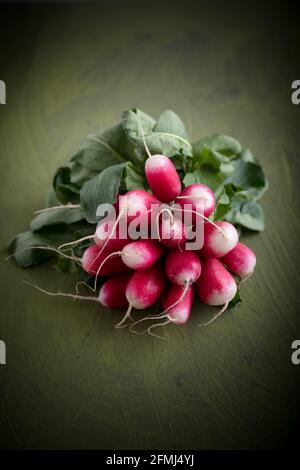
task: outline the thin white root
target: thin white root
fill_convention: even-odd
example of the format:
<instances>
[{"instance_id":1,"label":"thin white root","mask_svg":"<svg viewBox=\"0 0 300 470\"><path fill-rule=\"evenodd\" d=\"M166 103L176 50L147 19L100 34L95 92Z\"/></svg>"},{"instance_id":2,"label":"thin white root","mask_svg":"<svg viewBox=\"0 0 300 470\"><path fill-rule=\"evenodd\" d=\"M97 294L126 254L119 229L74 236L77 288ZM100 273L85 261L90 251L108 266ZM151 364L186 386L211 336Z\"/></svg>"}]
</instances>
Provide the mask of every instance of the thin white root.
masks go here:
<instances>
[{"instance_id":1,"label":"thin white root","mask_svg":"<svg viewBox=\"0 0 300 470\"><path fill-rule=\"evenodd\" d=\"M171 224L172 226L174 223L174 216L172 212L171 213L171 209L167 208L162 208L158 213L156 217L155 224L156 224L156 228L159 241L161 242L161 240L159 230L159 216L165 211L166 211L170 214Z\"/></svg>"},{"instance_id":2,"label":"thin white root","mask_svg":"<svg viewBox=\"0 0 300 470\"><path fill-rule=\"evenodd\" d=\"M160 315L162 315L168 312L183 300L186 295L189 288L190 284L191 283L187 282L186 281L185 286L182 292L182 293L176 302L175 302L163 311ZM173 322L176 323L176 319L172 319Z\"/></svg>"},{"instance_id":3,"label":"thin white root","mask_svg":"<svg viewBox=\"0 0 300 470\"><path fill-rule=\"evenodd\" d=\"M54 206L47 208L35 211L34 210L34 214L38 214L54 210L58 209L69 208L71 209L76 208L80 208L80 205L68 203L69 204L64 205Z\"/></svg>"},{"instance_id":4,"label":"thin white root","mask_svg":"<svg viewBox=\"0 0 300 470\"><path fill-rule=\"evenodd\" d=\"M152 156L146 142L144 133L143 128L140 121L138 117L137 116L137 121L139 125L142 135L142 137L145 149L147 154L149 158Z\"/></svg>"},{"instance_id":5,"label":"thin white root","mask_svg":"<svg viewBox=\"0 0 300 470\"><path fill-rule=\"evenodd\" d=\"M171 322L171 318L166 314L162 315L162 314L158 315L149 315L140 319L136 321L131 325L130 324L129 330L132 334L133 333L140 335L145 334L147 331L147 329L140 332L132 328L136 325L145 321L152 320L152 319L157 320L164 318L168 318Z\"/></svg>"},{"instance_id":6,"label":"thin white root","mask_svg":"<svg viewBox=\"0 0 300 470\"><path fill-rule=\"evenodd\" d=\"M227 310L229 303L230 302L226 302L222 308L212 319L207 322L198 324L197 326L204 327L202 326L206 326L213 322L219 317Z\"/></svg>"},{"instance_id":7,"label":"thin white root","mask_svg":"<svg viewBox=\"0 0 300 470\"><path fill-rule=\"evenodd\" d=\"M76 287L76 294L79 294L79 286L81 285L86 287L93 292L96 292L93 289L93 288L83 281L78 281L76 284L75 289Z\"/></svg>"},{"instance_id":8,"label":"thin white root","mask_svg":"<svg viewBox=\"0 0 300 470\"><path fill-rule=\"evenodd\" d=\"M72 258L76 264L78 264L81 268L82 266L82 262L81 258L76 257L74 253L73 247L71 247L71 254ZM63 255L65 253L61 252L59 252Z\"/></svg>"},{"instance_id":9,"label":"thin white root","mask_svg":"<svg viewBox=\"0 0 300 470\"><path fill-rule=\"evenodd\" d=\"M62 257L73 260L80 264L81 266L81 262L80 258L76 258L78 257L68 255L53 247L43 246L35 246L31 247L25 248L15 253L11 254L4 259L4 261L6 261L12 257L21 253L27 250L36 249L46 250L55 252L62 256Z\"/></svg>"},{"instance_id":10,"label":"thin white root","mask_svg":"<svg viewBox=\"0 0 300 470\"><path fill-rule=\"evenodd\" d=\"M77 240L60 245L58 248L60 251L63 247L64 248L67 246L73 246L78 244L86 240L90 240L94 238L94 235L88 235L90 236L83 237Z\"/></svg>"},{"instance_id":11,"label":"thin white root","mask_svg":"<svg viewBox=\"0 0 300 470\"><path fill-rule=\"evenodd\" d=\"M119 329L120 328L124 328L128 326L130 325L127 323L125 323L128 318L133 322L134 322L134 320L131 316L131 311L133 307L132 304L129 304L128 308L125 314L120 322L115 325L115 328Z\"/></svg>"},{"instance_id":12,"label":"thin white root","mask_svg":"<svg viewBox=\"0 0 300 470\"><path fill-rule=\"evenodd\" d=\"M240 284L246 281L253 275L254 271L254 270L252 271L244 278L239 281L238 284Z\"/></svg>"},{"instance_id":13,"label":"thin white root","mask_svg":"<svg viewBox=\"0 0 300 470\"><path fill-rule=\"evenodd\" d=\"M175 211L183 211L197 214L209 223L211 224L222 234L225 239L226 237L226 235L222 229L207 217L205 216L201 213L197 211L190 209L178 209L171 206L171 209Z\"/></svg>"},{"instance_id":14,"label":"thin white root","mask_svg":"<svg viewBox=\"0 0 300 470\"><path fill-rule=\"evenodd\" d=\"M169 319L164 322L160 323L157 323L152 325L147 329L147 333L157 338L165 340L168 338L168 334L166 333L165 332L165 337L158 335L152 332L151 330L156 327L161 327L166 325L170 323L172 321L170 320Z\"/></svg>"},{"instance_id":15,"label":"thin white root","mask_svg":"<svg viewBox=\"0 0 300 470\"><path fill-rule=\"evenodd\" d=\"M113 256L119 255L119 256L123 254L122 251L118 251L110 254L103 260L98 269L96 273L93 290L94 293L96 291L97 281L99 274L103 266L107 261L109 259ZM100 255L98 254L96 258L95 259Z\"/></svg>"},{"instance_id":16,"label":"thin white root","mask_svg":"<svg viewBox=\"0 0 300 470\"><path fill-rule=\"evenodd\" d=\"M24 283L40 291L41 292L50 296L57 296L70 297L74 299L75 300L89 300L99 302L99 301L98 297L84 296L76 295L68 293L56 292L50 292L45 290L40 287L29 282L25 280L23 280Z\"/></svg>"},{"instance_id":17,"label":"thin white root","mask_svg":"<svg viewBox=\"0 0 300 470\"><path fill-rule=\"evenodd\" d=\"M105 242L103 246L98 254L96 258L100 255L107 245L109 241L112 237L121 218L124 214L125 213L125 209L121 211L120 212L113 226L110 234L108 238Z\"/></svg>"}]
</instances>

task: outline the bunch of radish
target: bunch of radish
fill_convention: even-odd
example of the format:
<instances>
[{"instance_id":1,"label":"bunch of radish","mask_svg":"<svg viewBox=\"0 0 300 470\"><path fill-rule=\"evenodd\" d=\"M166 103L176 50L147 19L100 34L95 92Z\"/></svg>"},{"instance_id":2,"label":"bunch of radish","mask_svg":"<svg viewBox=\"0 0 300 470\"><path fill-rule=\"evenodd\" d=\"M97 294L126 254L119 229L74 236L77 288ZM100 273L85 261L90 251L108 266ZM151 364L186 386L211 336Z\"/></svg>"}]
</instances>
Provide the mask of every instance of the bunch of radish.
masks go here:
<instances>
[{"instance_id":1,"label":"bunch of radish","mask_svg":"<svg viewBox=\"0 0 300 470\"><path fill-rule=\"evenodd\" d=\"M96 293L98 277L105 278L97 296L86 296L61 293L50 293L41 289L45 293L95 301L110 309L127 309L117 328L128 326L131 332L142 333L146 331L152 335L157 336L153 331L158 325L164 325L170 322L180 325L187 322L190 316L195 295L205 304L212 306L220 306L219 310L206 325L223 313L237 294L237 284L246 279L253 273L256 262L256 256L250 249L240 242L236 228L231 223L224 221L214 222L215 197L213 191L205 184L193 184L182 188L181 181L174 165L168 157L163 155L151 155L144 138L144 144L148 157L145 164L145 174L150 190L133 190L118 196L116 206L118 217L115 223L100 223L92 239L91 245L85 250L81 259L77 259L84 271L96 279L92 290ZM164 209L169 215L163 218L161 213L157 219L159 235L158 239L144 239L132 240L129 235L125 238L120 237L118 228L122 218L126 214L127 223L134 221L137 216L143 216L150 220L152 206L164 202ZM187 249L187 235L190 228L174 215L173 207L177 206L177 211L184 211L187 203L192 214L192 226L198 216L203 221L204 239L202 248L198 250ZM162 306L156 315L133 317L133 310L145 310L156 304ZM142 330L136 326L146 321L153 320L149 327ZM60 247L61 251L65 247L82 241L83 239Z\"/></svg>"}]
</instances>

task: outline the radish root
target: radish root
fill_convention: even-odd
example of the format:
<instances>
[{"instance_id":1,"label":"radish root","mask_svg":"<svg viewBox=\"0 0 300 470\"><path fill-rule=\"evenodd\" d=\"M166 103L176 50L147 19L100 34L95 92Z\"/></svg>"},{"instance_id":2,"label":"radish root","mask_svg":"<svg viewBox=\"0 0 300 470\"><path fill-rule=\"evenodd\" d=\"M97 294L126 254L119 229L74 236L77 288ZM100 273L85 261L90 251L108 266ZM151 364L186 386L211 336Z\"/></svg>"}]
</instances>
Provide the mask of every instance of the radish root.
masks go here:
<instances>
[{"instance_id":1,"label":"radish root","mask_svg":"<svg viewBox=\"0 0 300 470\"><path fill-rule=\"evenodd\" d=\"M134 321L134 320L131 315L131 311L133 307L132 304L129 304L128 308L125 314L121 320L120 322L115 325L115 328L119 329L120 328L124 328L128 326L130 325L127 323L125 323L128 317L133 323Z\"/></svg>"},{"instance_id":2,"label":"radish root","mask_svg":"<svg viewBox=\"0 0 300 470\"><path fill-rule=\"evenodd\" d=\"M94 235L88 235L90 236L83 237L77 240L63 244L58 247L59 250L68 246L72 246L80 243L86 240L90 240L94 238Z\"/></svg>"},{"instance_id":3,"label":"radish root","mask_svg":"<svg viewBox=\"0 0 300 470\"><path fill-rule=\"evenodd\" d=\"M166 313L173 308L183 300L186 295L188 290L190 286L190 282L185 282L185 286L182 293L176 302L175 302L164 310L161 314L162 315ZM172 319L173 322L176 323L176 319Z\"/></svg>"},{"instance_id":4,"label":"radish root","mask_svg":"<svg viewBox=\"0 0 300 470\"><path fill-rule=\"evenodd\" d=\"M204 327L202 326L206 326L213 322L219 317L227 310L229 303L230 302L226 302L220 311L210 320L206 322L198 324L197 326Z\"/></svg>"},{"instance_id":5,"label":"radish root","mask_svg":"<svg viewBox=\"0 0 300 470\"><path fill-rule=\"evenodd\" d=\"M170 323L172 320L169 316L168 314L161 314L159 315L150 315L136 321L131 325L130 324L129 330L130 332L135 334L142 335L146 333L146 332L155 336L157 336L151 333L151 328L161 325L161 323L156 323L152 325L150 325L147 329L140 332L135 329L132 328L139 323L149 320L153 320L151 319L157 320L161 319L166 318L168 319L168 323ZM150 333L149 333L149 329L150 329Z\"/></svg>"},{"instance_id":6,"label":"radish root","mask_svg":"<svg viewBox=\"0 0 300 470\"><path fill-rule=\"evenodd\" d=\"M39 210L35 211L34 210L34 214L38 214L54 210L59 209L64 209L69 208L71 209L76 208L80 208L80 205L68 203L69 204L63 205L54 206Z\"/></svg>"},{"instance_id":7,"label":"radish root","mask_svg":"<svg viewBox=\"0 0 300 470\"><path fill-rule=\"evenodd\" d=\"M119 214L112 228L111 232L109 236L105 242L103 246L100 250L100 251L95 259L100 255L105 248L112 237L122 216L124 215L125 211L125 209L123 209ZM126 208L127 210L127 207Z\"/></svg>"},{"instance_id":8,"label":"radish root","mask_svg":"<svg viewBox=\"0 0 300 470\"><path fill-rule=\"evenodd\" d=\"M183 211L197 214L209 223L213 225L223 236L225 239L226 237L226 235L222 229L207 217L205 216L201 213L192 209L181 209L175 208L172 206L171 205L171 209L175 211Z\"/></svg>"},{"instance_id":9,"label":"radish root","mask_svg":"<svg viewBox=\"0 0 300 470\"><path fill-rule=\"evenodd\" d=\"M240 284L246 281L253 275L254 271L254 270L252 271L244 278L239 281L238 284Z\"/></svg>"},{"instance_id":10,"label":"radish root","mask_svg":"<svg viewBox=\"0 0 300 470\"><path fill-rule=\"evenodd\" d=\"M73 260L78 264L81 266L81 259L73 255L68 255L63 252L60 251L60 250L53 247L43 246L35 246L31 247L28 247L9 255L9 256L4 259L4 261L6 261L12 257L21 253L27 250L36 249L46 250L55 252L62 256L62 257Z\"/></svg>"},{"instance_id":11,"label":"radish root","mask_svg":"<svg viewBox=\"0 0 300 470\"><path fill-rule=\"evenodd\" d=\"M99 302L99 301L98 297L84 296L76 295L69 293L56 292L52 292L45 290L40 287L29 282L25 280L23 280L24 283L34 288L47 295L52 296L57 296L70 297L74 299L72 300L89 300Z\"/></svg>"},{"instance_id":12,"label":"radish root","mask_svg":"<svg viewBox=\"0 0 300 470\"><path fill-rule=\"evenodd\" d=\"M95 292L96 290L97 280L100 272L103 266L107 261L109 259L113 256L117 256L117 255L121 256L123 254L122 251L118 251L110 254L103 260L98 269L96 273L94 284L94 286L93 291ZM98 254L96 258L95 259L100 255Z\"/></svg>"},{"instance_id":13,"label":"radish root","mask_svg":"<svg viewBox=\"0 0 300 470\"><path fill-rule=\"evenodd\" d=\"M160 209L160 210L157 215L155 220L157 233L159 241L161 242L160 234L159 229L159 216L165 211L169 212L171 223L172 226L174 223L174 216L170 209L165 207L165 208Z\"/></svg>"},{"instance_id":14,"label":"radish root","mask_svg":"<svg viewBox=\"0 0 300 470\"><path fill-rule=\"evenodd\" d=\"M169 320L163 321L165 322L157 323L152 325L147 329L147 333L157 338L165 340L168 338L168 335L165 331L165 337L161 336L156 334L151 331L153 328L160 327L164 326L170 323L172 321L168 319Z\"/></svg>"},{"instance_id":15,"label":"radish root","mask_svg":"<svg viewBox=\"0 0 300 470\"><path fill-rule=\"evenodd\" d=\"M146 142L144 133L143 128L140 121L138 117L137 116L137 121L139 125L142 135L143 143L147 154L149 158L152 157L152 156Z\"/></svg>"}]
</instances>

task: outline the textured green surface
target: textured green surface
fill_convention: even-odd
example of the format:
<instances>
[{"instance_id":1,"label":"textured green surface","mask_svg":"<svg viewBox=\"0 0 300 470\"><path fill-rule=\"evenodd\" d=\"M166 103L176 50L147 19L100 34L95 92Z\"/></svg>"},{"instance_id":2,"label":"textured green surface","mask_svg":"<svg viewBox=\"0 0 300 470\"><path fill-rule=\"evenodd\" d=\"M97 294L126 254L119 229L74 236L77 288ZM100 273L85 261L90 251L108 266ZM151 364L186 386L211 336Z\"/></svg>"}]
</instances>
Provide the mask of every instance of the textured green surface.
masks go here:
<instances>
[{"instance_id":1,"label":"textured green surface","mask_svg":"<svg viewBox=\"0 0 300 470\"><path fill-rule=\"evenodd\" d=\"M266 216L265 233L243 237L259 257L255 276L242 286L243 303L205 330L195 326L214 311L197 304L186 327L169 327L169 341L160 341L150 337L130 335L127 331L116 331L113 326L122 313L108 312L95 305L45 297L20 282L25 279L52 290L74 291L75 278L58 273L49 265L23 271L10 261L0 263L1 295L0 336L7 343L7 366L0 366L0 404L1 448L241 448L282 447L291 443L298 413L300 366L293 366L290 359L292 341L300 337L299 280L299 121L300 106L292 106L290 98L290 81L299 78L299 25L285 13L262 7L239 11L229 5L226 10L186 4L169 6L124 4L79 5L7 9L1 6L0 73L7 85L7 105L0 107L1 247L10 238L27 227L33 211L41 207L54 170L64 163L85 135L96 128L114 123L123 110L136 106L157 117L166 108L174 109L184 120L192 140L210 133L220 132L235 136L261 160L270 180L270 189L263 200Z\"/></svg>"}]
</instances>

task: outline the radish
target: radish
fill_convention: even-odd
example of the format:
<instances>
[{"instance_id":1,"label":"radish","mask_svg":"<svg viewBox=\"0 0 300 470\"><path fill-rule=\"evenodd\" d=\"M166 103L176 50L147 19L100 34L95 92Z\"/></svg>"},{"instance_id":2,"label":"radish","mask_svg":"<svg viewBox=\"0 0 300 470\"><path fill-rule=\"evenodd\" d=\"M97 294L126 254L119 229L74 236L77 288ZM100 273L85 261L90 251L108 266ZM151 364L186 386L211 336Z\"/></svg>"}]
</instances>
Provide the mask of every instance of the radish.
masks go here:
<instances>
[{"instance_id":1,"label":"radish","mask_svg":"<svg viewBox=\"0 0 300 470\"><path fill-rule=\"evenodd\" d=\"M163 246L158 241L149 239L150 240L139 240L129 243L120 251L114 252L109 254L102 262L99 269L101 270L103 265L110 259L116 255L121 256L124 264L129 268L135 270L143 270L148 268L154 264L163 254L165 250Z\"/></svg>"},{"instance_id":2,"label":"radish","mask_svg":"<svg viewBox=\"0 0 300 470\"><path fill-rule=\"evenodd\" d=\"M184 297L179 302L178 300L182 295L182 287L175 284L171 284L168 290L162 299L162 304L165 313L166 311L169 319L177 324L183 324L187 322L190 315L194 297L193 287L189 285Z\"/></svg>"},{"instance_id":3,"label":"radish","mask_svg":"<svg viewBox=\"0 0 300 470\"><path fill-rule=\"evenodd\" d=\"M110 309L116 309L126 307L128 304L128 302L125 294L127 285L131 276L131 273L121 275L112 277L105 281L100 290L99 295L99 300L102 305Z\"/></svg>"},{"instance_id":4,"label":"radish","mask_svg":"<svg viewBox=\"0 0 300 470\"><path fill-rule=\"evenodd\" d=\"M121 237L121 231L119 226L117 222L107 221L108 222L100 223L98 226L95 233L95 241L96 245L100 248L105 248L110 251L117 251L122 249L125 245L131 241L126 230L125 236L123 239L123 232Z\"/></svg>"},{"instance_id":5,"label":"radish","mask_svg":"<svg viewBox=\"0 0 300 470\"><path fill-rule=\"evenodd\" d=\"M143 220L144 217L148 223L151 219L152 206L159 208L160 202L152 195L146 191L137 189L138 190L132 190L123 195L118 195L114 208L118 210L118 218L113 222L110 220L99 224L95 233L95 234L86 236L74 241L62 244L57 248L60 250L66 247L75 245L87 240L93 240L103 249L107 247L109 243L113 245L122 245L122 240L123 238L128 241L130 239L127 228L128 228L128 224L136 219ZM102 241L103 234L106 230L106 227L108 227L109 236L104 235L104 244ZM119 224L121 227L117 232L116 229ZM110 241L115 238L115 243ZM122 232L122 238L120 235Z\"/></svg>"},{"instance_id":6,"label":"radish","mask_svg":"<svg viewBox=\"0 0 300 470\"><path fill-rule=\"evenodd\" d=\"M129 267L125 265L121 258L116 256L108 258L111 253L106 249L101 252L101 251L97 245L92 245L85 250L81 259L82 268L90 275L95 276L106 276L123 273L129 271ZM107 263L104 265L103 261L107 259Z\"/></svg>"},{"instance_id":7,"label":"radish","mask_svg":"<svg viewBox=\"0 0 300 470\"><path fill-rule=\"evenodd\" d=\"M135 231L134 236L131 239L129 232L134 231L136 227L130 227L136 220L138 225L145 224L146 230L147 228L146 234L148 234L148 226L151 220L151 215L152 209L157 208L158 211L159 209L160 202L145 190L132 190L123 195L118 195L117 201L115 205L118 212L118 216L115 222L109 221L98 225L95 235L95 242L99 247L111 249L111 251L120 250L130 241L137 238Z\"/></svg>"},{"instance_id":8,"label":"radish","mask_svg":"<svg viewBox=\"0 0 300 470\"><path fill-rule=\"evenodd\" d=\"M142 126L139 120L138 121L142 134L144 146L148 157L145 163L145 173L148 184L154 196L162 202L168 203L174 200L181 192L181 181L174 165L170 159L166 156L158 154L152 156L146 143Z\"/></svg>"},{"instance_id":9,"label":"radish","mask_svg":"<svg viewBox=\"0 0 300 470\"><path fill-rule=\"evenodd\" d=\"M248 279L254 271L256 264L256 257L252 250L245 245L239 242L232 250L219 260L225 264L228 269L239 276L244 280Z\"/></svg>"},{"instance_id":10,"label":"radish","mask_svg":"<svg viewBox=\"0 0 300 470\"><path fill-rule=\"evenodd\" d=\"M238 235L237 231L234 226L230 223L225 221L217 221L214 225L207 223L204 224L204 243L202 248L200 252L200 256L218 258L224 256L236 246L238 242Z\"/></svg>"},{"instance_id":11,"label":"radish","mask_svg":"<svg viewBox=\"0 0 300 470\"><path fill-rule=\"evenodd\" d=\"M152 209L152 206L155 205L159 206L160 204L159 200L145 190L138 189L129 191L124 195L120 195L118 200L119 212L119 218L123 218L126 214L127 225L138 217L147 216L149 221L151 216L149 215Z\"/></svg>"},{"instance_id":12,"label":"radish","mask_svg":"<svg viewBox=\"0 0 300 470\"><path fill-rule=\"evenodd\" d=\"M196 283L196 292L200 300L207 305L216 306L225 305L216 316L208 322L201 325L206 325L212 322L226 310L230 301L235 297L237 290L237 286L235 281L232 276L218 259L212 258L202 259L202 271L200 276Z\"/></svg>"},{"instance_id":13,"label":"radish","mask_svg":"<svg viewBox=\"0 0 300 470\"><path fill-rule=\"evenodd\" d=\"M139 271L135 271L132 275L126 287L126 297L129 304L128 309L123 318L115 327L120 328L126 326L125 322L127 318L129 318L134 321L130 315L132 308L134 308L139 310L147 308L151 306L161 297L166 285L166 278L164 272L162 263L157 263L147 269Z\"/></svg>"},{"instance_id":14,"label":"radish","mask_svg":"<svg viewBox=\"0 0 300 470\"><path fill-rule=\"evenodd\" d=\"M170 280L172 282L183 287L188 286L195 282L199 277L201 273L201 263L199 258L195 252L190 250L188 251L182 251L179 249L174 249L169 251L167 255L165 268L167 276Z\"/></svg>"},{"instance_id":15,"label":"radish","mask_svg":"<svg viewBox=\"0 0 300 470\"><path fill-rule=\"evenodd\" d=\"M145 173L148 184L152 192L161 202L165 202L167 203L173 201L181 193L181 184L179 176L174 165L169 158L163 155L150 155L145 164Z\"/></svg>"},{"instance_id":16,"label":"radish","mask_svg":"<svg viewBox=\"0 0 300 470\"><path fill-rule=\"evenodd\" d=\"M179 246L184 244L188 237L188 232L186 226L177 218L173 214L170 209L164 208L160 212L167 211L169 215L168 217L162 217L161 223L159 227L159 238L162 243L168 247L173 248L179 247Z\"/></svg>"},{"instance_id":17,"label":"radish","mask_svg":"<svg viewBox=\"0 0 300 470\"><path fill-rule=\"evenodd\" d=\"M75 300L82 300L95 301L108 308L112 309L116 309L121 308L127 306L128 302L125 293L128 282L131 276L131 272L123 275L113 277L105 281L100 290L98 296L87 296L75 295L70 293L54 292L50 292L43 289L37 286L26 281L23 282L50 296L60 296L73 298Z\"/></svg>"},{"instance_id":18,"label":"radish","mask_svg":"<svg viewBox=\"0 0 300 470\"><path fill-rule=\"evenodd\" d=\"M206 217L209 217L213 212L215 208L215 197L213 192L208 186L199 183L195 183L185 187L178 197L177 196L176 201L184 210L184 205L187 204L191 205L191 209L202 214ZM194 222L196 218L196 214L195 213L193 218Z\"/></svg>"},{"instance_id":19,"label":"radish","mask_svg":"<svg viewBox=\"0 0 300 470\"><path fill-rule=\"evenodd\" d=\"M153 333L152 334L152 329L157 327L166 325L172 322L178 324L183 324L187 322L190 315L193 302L194 294L193 288L189 285L185 293L183 298L182 295L183 288L180 286L175 284L171 284L168 291L162 296L162 304L165 310L159 315L155 315L147 316L131 324L129 328L130 332L137 334L143 334L146 332L161 339L166 339ZM149 320L156 320L156 323L152 324L145 330L140 332L132 328L138 324ZM157 322L157 320L165 319L166 317L166 320L162 322Z\"/></svg>"},{"instance_id":20,"label":"radish","mask_svg":"<svg viewBox=\"0 0 300 470\"><path fill-rule=\"evenodd\" d=\"M165 268L167 276L171 282L181 287L181 295L177 300L172 306L172 308L179 304L184 300L189 288L193 283L197 281L201 273L201 263L199 258L195 252L190 250L188 251L184 251L180 249L174 249L169 251L167 255ZM161 315L166 312L165 310Z\"/></svg>"}]
</instances>

